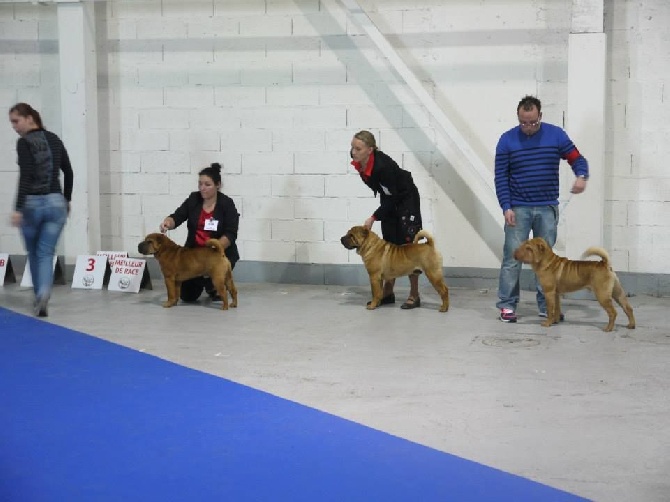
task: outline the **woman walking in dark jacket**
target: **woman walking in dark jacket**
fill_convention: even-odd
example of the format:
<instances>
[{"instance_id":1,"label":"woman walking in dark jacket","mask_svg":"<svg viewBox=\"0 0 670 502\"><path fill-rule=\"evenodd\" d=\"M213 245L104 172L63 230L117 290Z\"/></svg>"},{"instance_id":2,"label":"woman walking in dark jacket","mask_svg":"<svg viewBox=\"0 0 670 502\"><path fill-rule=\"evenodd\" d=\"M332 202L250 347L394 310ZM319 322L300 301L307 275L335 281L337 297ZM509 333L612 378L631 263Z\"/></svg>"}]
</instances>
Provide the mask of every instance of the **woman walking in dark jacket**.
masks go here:
<instances>
[{"instance_id":1,"label":"woman walking in dark jacket","mask_svg":"<svg viewBox=\"0 0 670 502\"><path fill-rule=\"evenodd\" d=\"M188 231L185 247L202 247L208 239L219 239L224 247L226 256L230 261L233 268L239 259L239 255L236 243L239 221L239 214L232 199L219 191L221 184L221 167L219 163L214 163L209 167L202 169L199 173L198 191L192 192L189 196L174 213L164 219L160 226L161 233L173 229L186 221ZM197 300L204 289L209 295L212 300L220 300L209 277L197 277L183 282L181 288L181 299L186 302L193 302Z\"/></svg>"},{"instance_id":2,"label":"woman walking in dark jacket","mask_svg":"<svg viewBox=\"0 0 670 502\"><path fill-rule=\"evenodd\" d=\"M375 221L381 221L382 236L386 241L399 245L413 242L414 236L422 227L419 193L410 173L400 168L394 160L377 148L375 137L371 132L363 130L355 134L351 142L351 150L352 164L360 175L363 182L372 189L375 195L379 194L380 204L373 214L363 223L366 228L371 229ZM404 309L412 309L421 306L418 288L418 274L411 274L409 278L410 284L409 298L400 306ZM395 279L384 282L381 305L395 303L395 295L393 291Z\"/></svg>"},{"instance_id":3,"label":"woman walking in dark jacket","mask_svg":"<svg viewBox=\"0 0 670 502\"><path fill-rule=\"evenodd\" d=\"M55 134L44 129L39 113L26 103L18 103L9 110L10 123L20 137L16 144L20 174L14 213L11 218L12 225L21 228L26 248L35 297L34 306L35 316L47 317L47 305L51 294L53 279L55 249L70 210L70 205L73 183L73 172L67 152L60 138ZM64 174L64 192L61 188L60 171Z\"/></svg>"}]
</instances>

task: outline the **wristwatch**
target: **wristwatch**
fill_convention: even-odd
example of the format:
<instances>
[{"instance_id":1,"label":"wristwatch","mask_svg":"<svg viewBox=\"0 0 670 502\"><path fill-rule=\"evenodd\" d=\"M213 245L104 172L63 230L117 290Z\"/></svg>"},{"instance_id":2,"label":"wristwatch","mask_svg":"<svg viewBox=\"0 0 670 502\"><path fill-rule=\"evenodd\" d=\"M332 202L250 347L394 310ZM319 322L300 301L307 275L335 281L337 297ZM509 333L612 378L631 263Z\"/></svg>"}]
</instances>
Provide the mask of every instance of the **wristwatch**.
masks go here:
<instances>
[{"instance_id":1,"label":"wristwatch","mask_svg":"<svg viewBox=\"0 0 670 502\"><path fill-rule=\"evenodd\" d=\"M576 177L586 180L584 181L588 181L589 177L588 175L580 175Z\"/></svg>"}]
</instances>

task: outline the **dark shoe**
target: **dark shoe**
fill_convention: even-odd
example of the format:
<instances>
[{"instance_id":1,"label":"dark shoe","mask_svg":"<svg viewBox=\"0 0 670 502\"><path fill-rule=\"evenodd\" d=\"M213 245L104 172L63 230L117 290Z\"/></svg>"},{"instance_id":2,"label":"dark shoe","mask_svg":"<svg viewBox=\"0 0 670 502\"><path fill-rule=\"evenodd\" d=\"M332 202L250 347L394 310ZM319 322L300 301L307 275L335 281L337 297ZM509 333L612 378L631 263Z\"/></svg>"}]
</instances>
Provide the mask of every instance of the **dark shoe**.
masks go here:
<instances>
[{"instance_id":1,"label":"dark shoe","mask_svg":"<svg viewBox=\"0 0 670 502\"><path fill-rule=\"evenodd\" d=\"M381 305L394 304L395 302L395 295L396 294L392 293L388 295L383 297L380 302L379 305L380 307ZM367 305L369 305L373 302L368 300Z\"/></svg>"},{"instance_id":2,"label":"dark shoe","mask_svg":"<svg viewBox=\"0 0 670 502\"><path fill-rule=\"evenodd\" d=\"M410 297L402 304L400 308L403 309L412 309L420 307L421 305L420 297L415 297L417 298Z\"/></svg>"},{"instance_id":3,"label":"dark shoe","mask_svg":"<svg viewBox=\"0 0 670 502\"><path fill-rule=\"evenodd\" d=\"M47 308L48 298L43 298L35 301L34 306L34 315L38 317L48 317L48 313Z\"/></svg>"},{"instance_id":4,"label":"dark shoe","mask_svg":"<svg viewBox=\"0 0 670 502\"><path fill-rule=\"evenodd\" d=\"M207 292L211 301L222 301L222 299L216 290L211 291Z\"/></svg>"},{"instance_id":5,"label":"dark shoe","mask_svg":"<svg viewBox=\"0 0 670 502\"><path fill-rule=\"evenodd\" d=\"M545 312L539 312L538 315L538 317L545 318L547 318L547 313ZM563 322L565 319L565 317L563 313L561 313L559 318L560 322Z\"/></svg>"},{"instance_id":6,"label":"dark shoe","mask_svg":"<svg viewBox=\"0 0 670 502\"><path fill-rule=\"evenodd\" d=\"M500 313L499 317L500 321L508 323L516 323L517 321L517 317L513 309L502 308L501 310L500 308Z\"/></svg>"}]
</instances>

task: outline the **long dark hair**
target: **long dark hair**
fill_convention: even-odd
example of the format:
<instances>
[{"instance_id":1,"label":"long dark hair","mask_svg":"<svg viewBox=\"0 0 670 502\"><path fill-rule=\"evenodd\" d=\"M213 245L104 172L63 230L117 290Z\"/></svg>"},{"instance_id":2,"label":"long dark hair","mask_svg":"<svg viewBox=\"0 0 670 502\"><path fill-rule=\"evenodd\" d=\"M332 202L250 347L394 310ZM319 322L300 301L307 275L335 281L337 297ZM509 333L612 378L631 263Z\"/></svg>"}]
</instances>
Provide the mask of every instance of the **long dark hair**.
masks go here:
<instances>
[{"instance_id":1,"label":"long dark hair","mask_svg":"<svg viewBox=\"0 0 670 502\"><path fill-rule=\"evenodd\" d=\"M38 111L34 109L31 105L22 102L16 104L10 108L9 113L16 113L20 116L25 117L31 116L35 123L40 129L44 129L42 122L41 117Z\"/></svg>"}]
</instances>

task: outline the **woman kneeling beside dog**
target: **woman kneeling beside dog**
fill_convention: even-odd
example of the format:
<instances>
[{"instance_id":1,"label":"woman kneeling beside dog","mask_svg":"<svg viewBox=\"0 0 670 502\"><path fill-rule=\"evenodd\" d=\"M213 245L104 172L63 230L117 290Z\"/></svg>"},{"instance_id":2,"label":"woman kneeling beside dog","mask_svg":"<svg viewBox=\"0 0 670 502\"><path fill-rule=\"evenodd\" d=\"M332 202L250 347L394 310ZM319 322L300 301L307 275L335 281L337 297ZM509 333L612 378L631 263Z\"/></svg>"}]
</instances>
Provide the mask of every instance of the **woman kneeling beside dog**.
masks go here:
<instances>
[{"instance_id":1,"label":"woman kneeling beside dog","mask_svg":"<svg viewBox=\"0 0 670 502\"><path fill-rule=\"evenodd\" d=\"M164 219L160 226L160 231L164 233L169 230L176 228L186 221L188 232L184 248L203 247L209 239L219 239L224 249L233 269L239 258L239 254L236 244L239 222L239 214L232 199L220 191L221 185L221 165L213 162L210 166L199 171L198 191L192 192L186 200L170 215ZM221 300L209 277L198 277L182 282L180 297L184 302L195 302L205 290L212 300Z\"/></svg>"}]
</instances>

